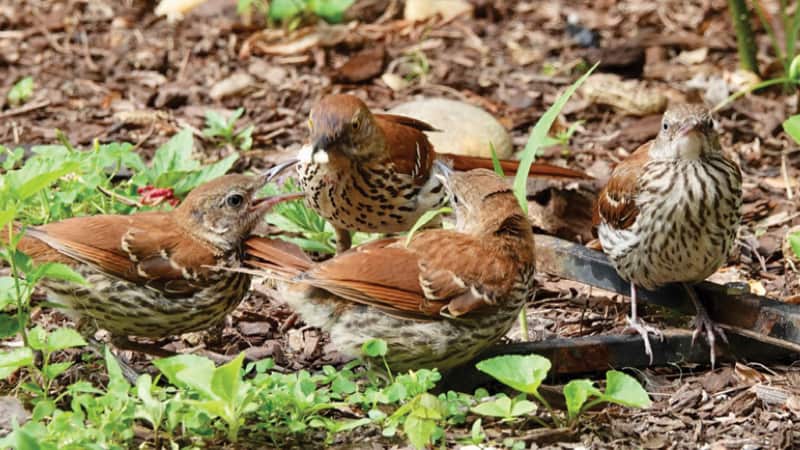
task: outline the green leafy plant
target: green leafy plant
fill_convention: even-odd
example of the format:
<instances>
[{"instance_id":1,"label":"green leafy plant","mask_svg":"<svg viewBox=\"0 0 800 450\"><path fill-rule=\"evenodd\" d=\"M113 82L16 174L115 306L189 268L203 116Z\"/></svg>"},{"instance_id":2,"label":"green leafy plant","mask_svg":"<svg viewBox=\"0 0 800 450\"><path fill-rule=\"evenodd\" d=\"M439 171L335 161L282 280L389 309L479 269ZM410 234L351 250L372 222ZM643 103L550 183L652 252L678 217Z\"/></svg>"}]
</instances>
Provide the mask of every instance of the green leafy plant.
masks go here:
<instances>
[{"instance_id":1,"label":"green leafy plant","mask_svg":"<svg viewBox=\"0 0 800 450\"><path fill-rule=\"evenodd\" d=\"M525 394L530 395L540 402L548 411L556 426L573 426L577 421L581 413L603 402L612 403L630 407L641 408L649 407L651 402L647 393L636 380L623 372L609 370L606 375L606 392L598 390L591 381L586 379L572 380L565 386L563 391L568 409L566 420L550 406L537 390L551 368L550 360L537 355L504 355L482 361L476 365L479 370L493 377L502 383L524 394L513 399L501 396L483 402L472 408L473 412L486 416L501 417L507 419L527 415L536 410L535 404L526 400ZM538 418L532 418L543 425L547 426L545 422Z\"/></svg>"},{"instance_id":2,"label":"green leafy plant","mask_svg":"<svg viewBox=\"0 0 800 450\"><path fill-rule=\"evenodd\" d=\"M9 91L7 95L7 101L10 106L15 107L22 105L32 97L34 90L34 81L31 76L27 76L16 82Z\"/></svg>"},{"instance_id":3,"label":"green leafy plant","mask_svg":"<svg viewBox=\"0 0 800 450\"><path fill-rule=\"evenodd\" d=\"M781 43L772 22L769 18L760 1L753 1L753 7L769 37L775 56L781 64L783 70L780 76L759 82L745 88L731 95L713 108L718 110L745 95L764 88L776 85L783 85L786 91L796 90L800 84L800 54L797 54L797 41L800 36L800 9L796 8L793 14L788 13L789 4L784 0L779 3L780 25L784 39ZM746 69L758 74L758 69L755 58L755 50L753 33L749 29L749 16L744 0L729 0L736 29L740 52L740 59Z\"/></svg>"},{"instance_id":4,"label":"green leafy plant","mask_svg":"<svg viewBox=\"0 0 800 450\"><path fill-rule=\"evenodd\" d=\"M240 15L248 15L255 11L264 16L268 22L281 22L288 23L291 29L296 27L303 16L313 15L321 18L331 23L341 22L347 9L353 4L355 0L237 0L237 10Z\"/></svg>"},{"instance_id":5,"label":"green leafy plant","mask_svg":"<svg viewBox=\"0 0 800 450\"><path fill-rule=\"evenodd\" d=\"M211 111L206 111L206 126L203 131L203 135L217 140L224 145L230 145L240 150L246 151L251 149L253 141L252 136L254 126L250 125L240 130L236 130L236 123L244 112L244 108L237 108L227 120L218 113Z\"/></svg>"}]
</instances>

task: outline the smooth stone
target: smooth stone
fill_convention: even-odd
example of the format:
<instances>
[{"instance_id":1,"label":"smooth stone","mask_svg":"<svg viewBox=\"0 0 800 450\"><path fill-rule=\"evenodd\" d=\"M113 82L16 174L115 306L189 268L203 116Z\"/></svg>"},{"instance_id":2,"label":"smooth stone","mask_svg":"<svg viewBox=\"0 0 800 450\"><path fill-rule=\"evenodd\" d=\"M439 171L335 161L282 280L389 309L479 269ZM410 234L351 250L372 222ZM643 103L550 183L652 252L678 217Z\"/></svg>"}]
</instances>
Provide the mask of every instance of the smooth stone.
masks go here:
<instances>
[{"instance_id":1,"label":"smooth stone","mask_svg":"<svg viewBox=\"0 0 800 450\"><path fill-rule=\"evenodd\" d=\"M388 113L408 116L428 123L439 131L426 133L437 152L472 156L491 157L491 142L499 159L510 159L513 153L512 142L508 131L490 114L481 108L464 102L442 98L425 98L401 104L391 109Z\"/></svg>"}]
</instances>

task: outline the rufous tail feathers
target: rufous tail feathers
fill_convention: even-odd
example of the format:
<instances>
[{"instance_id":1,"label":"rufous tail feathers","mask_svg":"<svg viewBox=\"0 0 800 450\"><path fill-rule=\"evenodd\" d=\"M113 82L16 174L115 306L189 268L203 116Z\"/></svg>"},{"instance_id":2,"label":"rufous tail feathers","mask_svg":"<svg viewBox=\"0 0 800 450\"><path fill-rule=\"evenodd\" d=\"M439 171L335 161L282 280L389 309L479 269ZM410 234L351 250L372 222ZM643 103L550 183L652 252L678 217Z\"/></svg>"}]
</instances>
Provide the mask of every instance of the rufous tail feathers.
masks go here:
<instances>
[{"instance_id":1,"label":"rufous tail feathers","mask_svg":"<svg viewBox=\"0 0 800 450\"><path fill-rule=\"evenodd\" d=\"M567 168L546 164L540 164L536 163L531 165L528 177L554 177L578 179L591 179L592 177L583 172ZM472 169L481 168L493 170L493 161L489 158L460 155L450 154L438 153L439 157L451 163L454 170L461 171L467 171ZM513 176L516 172L519 166L519 161L509 160L500 160L500 164L506 176Z\"/></svg>"},{"instance_id":2,"label":"rufous tail feathers","mask_svg":"<svg viewBox=\"0 0 800 450\"><path fill-rule=\"evenodd\" d=\"M261 237L251 237L245 243L245 263L250 266L264 269L271 272L281 278L289 280L307 270L313 265L313 261L296 245L280 239L273 239Z\"/></svg>"}]
</instances>

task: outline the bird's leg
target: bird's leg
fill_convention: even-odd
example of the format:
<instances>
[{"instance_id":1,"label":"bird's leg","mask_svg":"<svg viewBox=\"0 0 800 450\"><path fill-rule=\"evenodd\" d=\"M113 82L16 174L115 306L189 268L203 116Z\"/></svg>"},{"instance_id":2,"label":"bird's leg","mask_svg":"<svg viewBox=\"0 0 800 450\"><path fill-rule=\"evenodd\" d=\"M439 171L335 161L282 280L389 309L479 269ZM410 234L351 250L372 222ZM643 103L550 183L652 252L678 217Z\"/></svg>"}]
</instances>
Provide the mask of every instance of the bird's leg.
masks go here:
<instances>
[{"instance_id":1,"label":"bird's leg","mask_svg":"<svg viewBox=\"0 0 800 450\"><path fill-rule=\"evenodd\" d=\"M336 250L337 254L343 252L351 248L352 242L350 233L348 230L340 228L335 228L336 238Z\"/></svg>"},{"instance_id":2,"label":"bird's leg","mask_svg":"<svg viewBox=\"0 0 800 450\"><path fill-rule=\"evenodd\" d=\"M682 283L696 309L695 325L695 329L692 336L692 344L694 344L695 340L701 333L705 333L710 350L710 361L713 369L715 366L716 355L715 350L716 336L718 336L727 344L728 340L722 328L711 320L705 308L701 302L694 288L686 283Z\"/></svg>"},{"instance_id":3,"label":"bird's leg","mask_svg":"<svg viewBox=\"0 0 800 450\"><path fill-rule=\"evenodd\" d=\"M628 324L626 330L630 329L635 331L642 337L646 354L650 359L650 364L653 364L653 353L649 338L649 334L654 334L663 342L663 333L657 328L648 324L638 317L637 312L636 287L632 281L630 285L631 289L631 313L627 320Z\"/></svg>"}]
</instances>

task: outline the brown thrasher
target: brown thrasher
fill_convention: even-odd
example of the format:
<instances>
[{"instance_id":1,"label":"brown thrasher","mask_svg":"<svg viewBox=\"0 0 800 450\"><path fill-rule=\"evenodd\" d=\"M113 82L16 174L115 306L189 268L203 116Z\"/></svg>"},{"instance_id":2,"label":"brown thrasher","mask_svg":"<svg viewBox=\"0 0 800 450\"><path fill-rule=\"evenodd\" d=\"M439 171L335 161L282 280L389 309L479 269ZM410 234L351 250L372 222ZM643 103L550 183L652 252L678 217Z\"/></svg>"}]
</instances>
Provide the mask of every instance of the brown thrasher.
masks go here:
<instances>
[{"instance_id":1,"label":"brown thrasher","mask_svg":"<svg viewBox=\"0 0 800 450\"><path fill-rule=\"evenodd\" d=\"M362 343L372 338L385 339L389 348L387 360L393 370L427 367L449 368L467 361L504 335L514 322L520 309L533 291L534 243L531 225L506 182L489 170L476 169L469 172L452 173L444 182L455 210L457 222L454 230L433 229L414 234L407 246L404 238L387 238L362 245L321 263L314 263L298 248L284 241L253 237L246 242L246 265L265 270L257 273L279 280L280 296L309 324L328 331L337 350L350 357L358 357Z\"/></svg>"},{"instance_id":2,"label":"brown thrasher","mask_svg":"<svg viewBox=\"0 0 800 450\"><path fill-rule=\"evenodd\" d=\"M337 250L342 251L351 246L349 230L382 233L407 232L426 211L444 205L447 199L441 182L434 175L440 166L433 162L438 160L459 171L481 168L492 169L492 159L449 154L437 154L424 133L436 130L428 124L413 118L395 115L372 113L360 99L352 95L327 95L312 107L309 120L310 142L300 153L299 158L280 165L281 169L298 163L299 180L309 206L332 224L337 234ZM583 173L565 168L542 164L533 164L529 175L574 178L588 178ZM518 161L501 161L505 173L516 172Z\"/></svg>"},{"instance_id":3,"label":"brown thrasher","mask_svg":"<svg viewBox=\"0 0 800 450\"><path fill-rule=\"evenodd\" d=\"M107 329L115 338L115 344L126 347L128 335L157 338L210 328L238 305L249 288L251 276L219 269L240 266L242 243L269 208L277 202L299 197L298 195L255 198L268 179L232 174L208 182L194 189L176 209L166 212L145 212L129 215L100 215L74 218L26 229L17 247L38 263L55 262L68 264L88 281L86 285L51 279L42 280L52 300L76 315L80 330L91 338L97 328Z\"/></svg>"},{"instance_id":4,"label":"brown thrasher","mask_svg":"<svg viewBox=\"0 0 800 450\"><path fill-rule=\"evenodd\" d=\"M636 313L636 285L651 290L668 283L681 282L697 309L695 337L705 332L711 348L711 361L714 365L715 333L727 340L721 329L711 321L691 284L704 280L724 263L734 242L739 222L742 197L740 168L724 154L709 111L698 105L676 105L665 111L660 132L654 140L643 145L616 167L607 185L599 195L596 219L600 243L621 277L631 283L631 313L628 325L643 336L646 350L652 361L652 351L648 337L649 332L661 335L660 331L642 322Z\"/></svg>"}]
</instances>

